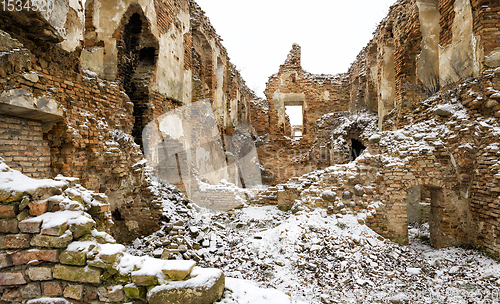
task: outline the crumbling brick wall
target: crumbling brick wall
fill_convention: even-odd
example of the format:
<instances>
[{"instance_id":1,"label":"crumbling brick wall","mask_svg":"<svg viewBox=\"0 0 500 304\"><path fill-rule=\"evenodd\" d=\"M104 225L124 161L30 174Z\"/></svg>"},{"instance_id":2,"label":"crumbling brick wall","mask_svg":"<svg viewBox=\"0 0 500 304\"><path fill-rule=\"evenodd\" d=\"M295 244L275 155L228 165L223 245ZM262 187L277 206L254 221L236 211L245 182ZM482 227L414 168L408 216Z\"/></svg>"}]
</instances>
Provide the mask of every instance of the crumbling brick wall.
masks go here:
<instances>
[{"instance_id":1,"label":"crumbling brick wall","mask_svg":"<svg viewBox=\"0 0 500 304\"><path fill-rule=\"evenodd\" d=\"M11 116L0 115L0 137L2 144L0 147L0 155L12 168L20 171L26 175L35 178L48 178L51 176L50 149L48 140L43 138L42 123L38 121L25 119Z\"/></svg>"},{"instance_id":2,"label":"crumbling brick wall","mask_svg":"<svg viewBox=\"0 0 500 304\"><path fill-rule=\"evenodd\" d=\"M21 132L38 132L27 145L2 138L2 157L15 167L19 155L6 155L7 150L18 151L17 146L43 145L37 160L42 160L39 177L52 177L58 174L78 177L86 188L106 193L109 197L112 211L117 211L115 235L122 240L130 240L137 236L152 233L163 220L161 206L153 202L154 198L144 177L144 163L140 161L144 156L141 150L143 127L155 118L192 100L197 93L190 74L195 70L197 53L193 44L194 32L201 27L206 41L214 47L210 55L224 63L222 82L211 64L205 66L208 89L203 96L228 102L220 107L222 118L219 122L221 132L230 134L236 125L249 123L249 102L256 97L246 86L235 66L229 62L227 53L206 16L193 1L153 1L154 13L135 2L128 7L116 9L116 4L94 0L86 2L81 27L85 38L82 45L72 50L61 47L66 38L45 21L42 15L29 12L1 12L2 35L0 42L8 51L0 67L0 92L21 88L36 98L46 98L55 102L61 109L61 118L44 131L40 130L41 122L27 123ZM171 39L172 52L160 53L160 39ZM30 158L18 168L26 172L35 169ZM10 114L1 118L12 122L20 120ZM129 24L133 18L140 24L140 31ZM173 74L167 63L182 70ZM11 123L8 128L12 130L17 124ZM116 19L105 14L118 14ZM160 83L171 76L169 83ZM39 24L29 28L26 24ZM127 36L126 30L134 32ZM76 26L68 22L67 27Z\"/></svg>"}]
</instances>

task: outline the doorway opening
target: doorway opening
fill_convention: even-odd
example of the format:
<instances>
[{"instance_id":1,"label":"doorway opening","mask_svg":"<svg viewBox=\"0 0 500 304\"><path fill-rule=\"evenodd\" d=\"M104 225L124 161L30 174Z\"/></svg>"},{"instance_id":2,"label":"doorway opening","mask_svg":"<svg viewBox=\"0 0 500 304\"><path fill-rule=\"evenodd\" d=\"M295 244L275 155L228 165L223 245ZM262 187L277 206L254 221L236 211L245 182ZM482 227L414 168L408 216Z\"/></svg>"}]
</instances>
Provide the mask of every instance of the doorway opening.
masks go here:
<instances>
[{"instance_id":1,"label":"doorway opening","mask_svg":"<svg viewBox=\"0 0 500 304\"><path fill-rule=\"evenodd\" d=\"M434 247L439 247L437 243L439 242L442 222L440 219L440 214L439 209L442 204L442 188L425 185L420 185L408 189L406 202L407 210L408 236L410 242L420 242L431 245Z\"/></svg>"}]
</instances>

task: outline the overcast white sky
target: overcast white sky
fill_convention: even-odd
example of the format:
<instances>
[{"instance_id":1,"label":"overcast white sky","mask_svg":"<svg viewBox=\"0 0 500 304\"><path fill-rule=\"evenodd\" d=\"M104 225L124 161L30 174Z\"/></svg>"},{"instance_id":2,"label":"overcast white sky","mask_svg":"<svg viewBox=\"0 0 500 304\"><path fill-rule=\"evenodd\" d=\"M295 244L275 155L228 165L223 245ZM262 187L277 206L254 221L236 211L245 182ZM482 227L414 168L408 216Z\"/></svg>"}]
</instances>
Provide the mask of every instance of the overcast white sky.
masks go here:
<instances>
[{"instance_id":1,"label":"overcast white sky","mask_svg":"<svg viewBox=\"0 0 500 304\"><path fill-rule=\"evenodd\" d=\"M378 23L387 15L390 6L397 0L359 0L353 1L339 0L195 0L206 13L217 32L222 38L231 60L241 72L248 86L262 97L266 82L270 76L278 71L279 67L285 60L294 43L298 43L302 48L302 67L309 72L319 74L333 74L345 72L361 50L369 41Z\"/></svg>"}]
</instances>

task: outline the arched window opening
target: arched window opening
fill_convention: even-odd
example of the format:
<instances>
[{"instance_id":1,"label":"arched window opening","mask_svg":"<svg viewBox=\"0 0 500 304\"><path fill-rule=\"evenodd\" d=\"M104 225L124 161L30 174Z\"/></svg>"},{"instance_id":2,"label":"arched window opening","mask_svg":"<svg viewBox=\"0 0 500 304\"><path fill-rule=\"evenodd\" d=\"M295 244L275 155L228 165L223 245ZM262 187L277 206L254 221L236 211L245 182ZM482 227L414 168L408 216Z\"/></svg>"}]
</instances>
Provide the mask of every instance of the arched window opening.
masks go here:
<instances>
[{"instance_id":1,"label":"arched window opening","mask_svg":"<svg viewBox=\"0 0 500 304\"><path fill-rule=\"evenodd\" d=\"M136 143L142 147L142 132L144 128L150 121L152 116L149 104L149 88L152 80L151 80L156 64L159 46L156 39L149 29L149 24L143 13L139 5L132 5L122 19L123 32L117 41L119 69L119 78L123 86L124 90L134 105L133 115L134 117L134 124L132 128L132 134Z\"/></svg>"}]
</instances>

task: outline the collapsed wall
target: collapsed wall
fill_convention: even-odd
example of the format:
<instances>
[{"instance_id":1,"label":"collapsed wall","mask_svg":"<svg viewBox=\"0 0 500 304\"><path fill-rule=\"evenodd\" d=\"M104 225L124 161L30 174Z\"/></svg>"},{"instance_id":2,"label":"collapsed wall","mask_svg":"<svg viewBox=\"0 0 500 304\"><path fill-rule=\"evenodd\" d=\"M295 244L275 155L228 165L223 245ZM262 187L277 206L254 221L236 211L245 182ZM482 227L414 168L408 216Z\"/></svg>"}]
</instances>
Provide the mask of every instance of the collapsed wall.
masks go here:
<instances>
[{"instance_id":1,"label":"collapsed wall","mask_svg":"<svg viewBox=\"0 0 500 304\"><path fill-rule=\"evenodd\" d=\"M181 303L204 303L209 304L219 300L224 289L224 276L221 270L198 268L193 260L175 261L162 260L144 256L133 256L127 253L124 246L117 243L108 233L113 223L109 205L106 195L87 190L80 185L78 178L69 178L59 175L54 179L32 179L8 167L0 157L0 302L5 303L24 303L33 304L56 303Z\"/></svg>"},{"instance_id":2,"label":"collapsed wall","mask_svg":"<svg viewBox=\"0 0 500 304\"><path fill-rule=\"evenodd\" d=\"M160 221L167 221L160 205L154 202L155 198L145 177L146 165L143 152L144 143L143 128L162 114L203 98L210 98L220 134L231 135L237 127L244 127L253 132L250 110L255 95L246 86L234 65L230 63L227 52L206 16L194 1L176 1L172 0L141 2L134 1L120 2L92 0L84 2L57 2L53 11L40 12L32 10L2 11L0 23L0 154L8 165L32 177L48 178L61 174L80 178L84 187L107 194L115 222L114 235L122 240L130 240L140 235L149 234L159 227Z\"/></svg>"},{"instance_id":3,"label":"collapsed wall","mask_svg":"<svg viewBox=\"0 0 500 304\"><path fill-rule=\"evenodd\" d=\"M262 193L256 201L271 203L286 209L292 208L296 199L305 200L314 205L330 208L332 212L348 212L370 207L374 214L362 221L384 236L402 243L407 242L408 223L427 219L431 225L431 243L436 247L472 245L498 257L500 250L497 242L499 185L497 160L499 104L498 93L498 35L500 6L494 1L399 0L390 10L375 32L374 37L360 53L347 73L335 76L307 75L300 66L300 47L295 45L277 74L270 77L266 90L269 102L270 124L268 133L259 144L259 156L263 165L273 174L268 184L277 185ZM284 108L287 104L304 104L304 136L298 141L290 138ZM320 114L324 117L308 117L306 110L315 106ZM332 86L324 81L318 86L318 79L336 79Z\"/></svg>"}]
</instances>

